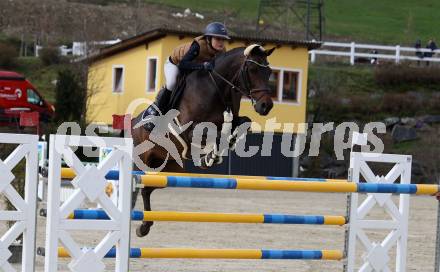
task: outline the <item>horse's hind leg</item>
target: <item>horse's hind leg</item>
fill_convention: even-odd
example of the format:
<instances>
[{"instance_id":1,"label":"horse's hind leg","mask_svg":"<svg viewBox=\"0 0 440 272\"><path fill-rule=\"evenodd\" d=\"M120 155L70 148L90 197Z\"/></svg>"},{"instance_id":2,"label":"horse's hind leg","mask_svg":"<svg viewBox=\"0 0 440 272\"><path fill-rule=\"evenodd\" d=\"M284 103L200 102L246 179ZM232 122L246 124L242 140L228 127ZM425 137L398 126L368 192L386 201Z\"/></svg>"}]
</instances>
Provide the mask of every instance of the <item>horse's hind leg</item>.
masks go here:
<instances>
[{"instance_id":1,"label":"horse's hind leg","mask_svg":"<svg viewBox=\"0 0 440 272\"><path fill-rule=\"evenodd\" d=\"M141 193L143 201L144 211L151 211L151 193L157 188L149 187L146 187L142 188ZM153 225L153 221L144 221L136 230L136 234L138 237L142 237L146 236L149 232L152 225ZM169 161L166 166L162 171L165 172L184 172L184 169L178 165L175 161Z\"/></svg>"}]
</instances>

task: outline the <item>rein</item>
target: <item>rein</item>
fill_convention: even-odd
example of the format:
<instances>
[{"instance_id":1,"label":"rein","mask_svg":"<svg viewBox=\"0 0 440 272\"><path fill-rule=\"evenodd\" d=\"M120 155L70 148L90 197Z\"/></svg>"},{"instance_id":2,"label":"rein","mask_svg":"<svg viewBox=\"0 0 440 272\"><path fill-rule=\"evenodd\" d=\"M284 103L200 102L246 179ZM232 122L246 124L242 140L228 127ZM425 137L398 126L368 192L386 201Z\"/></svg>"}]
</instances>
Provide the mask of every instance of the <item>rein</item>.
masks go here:
<instances>
[{"instance_id":1,"label":"rein","mask_svg":"<svg viewBox=\"0 0 440 272\"><path fill-rule=\"evenodd\" d=\"M223 81L230 86L232 90L237 91L243 95L251 99L252 106L261 98L264 94L256 99L253 98L252 94L257 92L268 91L265 89L259 88L253 89L249 86L250 83L249 76L246 69L247 68L246 64L249 62L253 63L261 67L265 68L269 67L269 64L265 65L257 62L253 60L246 58L242 64L238 72L234 76L232 80L230 81L214 70L209 72L211 78L225 105L228 107L230 106L226 102L223 96L221 95L220 90L212 74L218 77ZM248 91L244 90L235 84L234 83L239 76L242 79L243 83Z\"/></svg>"}]
</instances>

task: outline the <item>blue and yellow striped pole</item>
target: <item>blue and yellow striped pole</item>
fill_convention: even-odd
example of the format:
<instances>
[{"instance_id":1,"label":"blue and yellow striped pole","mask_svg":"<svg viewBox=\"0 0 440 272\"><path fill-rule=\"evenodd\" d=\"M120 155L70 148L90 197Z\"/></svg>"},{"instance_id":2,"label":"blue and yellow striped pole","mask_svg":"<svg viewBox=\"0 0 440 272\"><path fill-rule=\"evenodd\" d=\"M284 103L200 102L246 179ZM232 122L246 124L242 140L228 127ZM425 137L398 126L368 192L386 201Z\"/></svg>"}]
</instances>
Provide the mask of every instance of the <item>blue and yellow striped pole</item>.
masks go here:
<instances>
[{"instance_id":1,"label":"blue and yellow striped pole","mask_svg":"<svg viewBox=\"0 0 440 272\"><path fill-rule=\"evenodd\" d=\"M249 190L263 190L286 191L317 192L362 193L383 193L404 194L431 195L439 192L439 185L411 184L392 184L370 183L336 182L313 182L278 180L254 179L224 178L191 177L177 176L155 176L143 175L138 182L144 186L153 187L171 187L194 188L234 189Z\"/></svg>"},{"instance_id":2,"label":"blue and yellow striped pole","mask_svg":"<svg viewBox=\"0 0 440 272\"><path fill-rule=\"evenodd\" d=\"M70 168L61 168L61 178L64 179L74 179L76 176L76 174L74 170ZM108 180L119 180L119 171L117 170L111 170L106 174L105 178ZM145 175L145 172L141 171L132 171L132 174L135 175Z\"/></svg>"},{"instance_id":3,"label":"blue and yellow striped pole","mask_svg":"<svg viewBox=\"0 0 440 272\"><path fill-rule=\"evenodd\" d=\"M346 219L344 216L310 215L295 215L273 214L244 214L222 213L185 212L169 211L132 211L131 219L135 221L164 221L187 222L204 222L227 223L252 223L275 224L300 224L323 225L342 225L346 224ZM108 215L102 210L75 210L69 217L69 219L82 219L105 220L109 219Z\"/></svg>"},{"instance_id":4,"label":"blue and yellow striped pole","mask_svg":"<svg viewBox=\"0 0 440 272\"><path fill-rule=\"evenodd\" d=\"M333 182L348 182L344 179L332 179L310 178L303 178L285 177L263 176L252 176L230 175L204 174L186 173L159 172L152 172L146 173L142 171L132 171L132 174L136 176L148 175L149 176L174 176L193 177L216 178L227 178L250 179L255 179L278 180L301 181ZM72 179L76 177L76 174L73 169L69 168L61 168L61 179ZM110 170L106 175L106 180L119 180L119 171L115 170Z\"/></svg>"},{"instance_id":5,"label":"blue and yellow striped pole","mask_svg":"<svg viewBox=\"0 0 440 272\"><path fill-rule=\"evenodd\" d=\"M130 258L154 258L187 259L289 259L296 260L300 259L305 260L340 260L344 257L342 251L338 250L284 250L262 249L205 249L183 248L130 248ZM70 257L67 251L63 248L58 248L58 256L62 258L66 258ZM116 258L116 249L112 248L105 256L105 258Z\"/></svg>"}]
</instances>

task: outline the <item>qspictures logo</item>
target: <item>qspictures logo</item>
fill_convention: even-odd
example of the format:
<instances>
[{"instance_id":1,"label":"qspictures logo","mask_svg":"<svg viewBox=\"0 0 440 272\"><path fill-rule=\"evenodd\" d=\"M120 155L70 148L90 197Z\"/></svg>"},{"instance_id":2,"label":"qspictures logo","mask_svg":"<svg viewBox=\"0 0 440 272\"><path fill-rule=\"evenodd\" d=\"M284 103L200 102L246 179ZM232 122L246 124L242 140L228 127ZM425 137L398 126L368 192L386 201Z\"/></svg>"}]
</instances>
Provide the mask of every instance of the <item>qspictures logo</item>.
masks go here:
<instances>
[{"instance_id":1,"label":"qspictures logo","mask_svg":"<svg viewBox=\"0 0 440 272\"><path fill-rule=\"evenodd\" d=\"M211 166L216 163L221 163L222 157L228 155L228 150L233 150L238 157L247 158L255 156L272 156L274 141L274 131L281 131L281 147L276 150L281 150L281 154L286 157L298 157L308 152L308 156L319 156L319 152L323 134L328 133L333 134L333 151L338 160L344 159L344 150L352 148L352 132L360 132L368 134L368 144L362 147L362 152L382 153L384 149L384 144L376 134L386 134L386 125L381 122L371 122L364 125L362 129L355 122L345 122L337 125L333 122L308 124L304 123L295 124L291 123L278 123L276 118L268 119L262 128L258 123L246 122L233 129L229 125L229 130L225 130L224 126L218 127L212 122L203 122L197 123L191 122L178 126L174 120L181 114L178 110L172 109L165 114L161 113L157 116L146 116L133 126L138 129L148 123L153 123L153 128L149 136L140 143L134 146L133 161L140 170L147 171L162 171L169 160L173 160L183 167L183 159L178 146L181 142L171 140L171 130L176 138L191 128L192 140L187 144L191 146L190 151L190 156L197 166ZM165 149L167 154L161 165L153 168L145 163L142 159L142 154L157 146ZM82 131L78 124L71 122L65 122L57 129L57 134L67 134L80 135ZM252 133L262 133L262 142L261 146L246 144L246 136L252 127ZM85 136L98 136L97 132L102 134L103 124L90 124L85 131ZM135 105L128 108L128 113L133 113L135 108L143 103L152 103L146 99L142 101L135 101ZM92 157L97 155L89 150L84 150L85 156ZM302 131L302 134L294 134L296 130ZM308 149L306 152L306 144L308 144ZM292 137L296 137L295 142Z\"/></svg>"}]
</instances>

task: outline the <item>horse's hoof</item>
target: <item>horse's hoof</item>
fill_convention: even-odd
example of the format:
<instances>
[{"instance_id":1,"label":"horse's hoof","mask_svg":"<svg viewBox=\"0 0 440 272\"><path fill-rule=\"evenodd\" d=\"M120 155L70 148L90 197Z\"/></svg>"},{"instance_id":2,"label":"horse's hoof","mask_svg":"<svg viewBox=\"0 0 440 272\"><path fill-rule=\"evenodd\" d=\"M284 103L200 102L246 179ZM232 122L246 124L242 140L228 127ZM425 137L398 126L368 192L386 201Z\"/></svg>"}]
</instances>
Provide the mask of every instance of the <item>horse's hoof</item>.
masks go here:
<instances>
[{"instance_id":1,"label":"horse's hoof","mask_svg":"<svg viewBox=\"0 0 440 272\"><path fill-rule=\"evenodd\" d=\"M216 165L221 164L223 163L223 158L220 156L216 157L214 160L214 164L218 164Z\"/></svg>"},{"instance_id":2,"label":"horse's hoof","mask_svg":"<svg viewBox=\"0 0 440 272\"><path fill-rule=\"evenodd\" d=\"M143 237L147 235L150 231L150 229L152 225L152 223L148 222L143 222L141 225L136 228L136 235L139 237Z\"/></svg>"}]
</instances>

